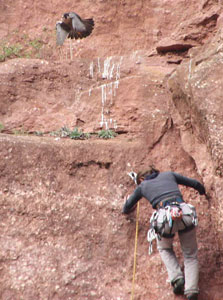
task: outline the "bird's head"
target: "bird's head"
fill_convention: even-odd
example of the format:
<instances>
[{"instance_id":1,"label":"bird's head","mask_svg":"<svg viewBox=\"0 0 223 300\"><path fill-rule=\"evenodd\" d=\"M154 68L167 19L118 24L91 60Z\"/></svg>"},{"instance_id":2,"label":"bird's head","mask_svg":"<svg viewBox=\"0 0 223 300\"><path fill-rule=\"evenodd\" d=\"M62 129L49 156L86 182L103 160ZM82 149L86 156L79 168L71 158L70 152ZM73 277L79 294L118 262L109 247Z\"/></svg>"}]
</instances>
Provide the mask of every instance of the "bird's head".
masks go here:
<instances>
[{"instance_id":1,"label":"bird's head","mask_svg":"<svg viewBox=\"0 0 223 300\"><path fill-rule=\"evenodd\" d=\"M64 13L63 18L67 19L69 17L69 13Z\"/></svg>"}]
</instances>

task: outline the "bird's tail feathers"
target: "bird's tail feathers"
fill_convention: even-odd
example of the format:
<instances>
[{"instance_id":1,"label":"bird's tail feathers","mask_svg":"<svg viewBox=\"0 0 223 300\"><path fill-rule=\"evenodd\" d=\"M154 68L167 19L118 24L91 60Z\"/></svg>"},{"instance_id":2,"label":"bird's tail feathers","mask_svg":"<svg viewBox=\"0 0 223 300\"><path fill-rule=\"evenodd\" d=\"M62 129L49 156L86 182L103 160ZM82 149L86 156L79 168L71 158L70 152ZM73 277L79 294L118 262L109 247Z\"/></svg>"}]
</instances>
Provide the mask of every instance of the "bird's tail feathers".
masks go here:
<instances>
[{"instance_id":1,"label":"bird's tail feathers","mask_svg":"<svg viewBox=\"0 0 223 300\"><path fill-rule=\"evenodd\" d=\"M75 38L76 39L81 38L78 34L78 33L73 30L72 29L69 33L68 38L74 39Z\"/></svg>"},{"instance_id":2,"label":"bird's tail feathers","mask_svg":"<svg viewBox=\"0 0 223 300\"><path fill-rule=\"evenodd\" d=\"M86 27L86 36L90 34L91 34L92 31L94 27L94 21L91 17L90 19L85 19L83 20L84 24Z\"/></svg>"},{"instance_id":3,"label":"bird's tail feathers","mask_svg":"<svg viewBox=\"0 0 223 300\"><path fill-rule=\"evenodd\" d=\"M93 18L88 18L90 19L84 19L85 24L88 24L92 26L93 28L94 26L94 22Z\"/></svg>"}]
</instances>

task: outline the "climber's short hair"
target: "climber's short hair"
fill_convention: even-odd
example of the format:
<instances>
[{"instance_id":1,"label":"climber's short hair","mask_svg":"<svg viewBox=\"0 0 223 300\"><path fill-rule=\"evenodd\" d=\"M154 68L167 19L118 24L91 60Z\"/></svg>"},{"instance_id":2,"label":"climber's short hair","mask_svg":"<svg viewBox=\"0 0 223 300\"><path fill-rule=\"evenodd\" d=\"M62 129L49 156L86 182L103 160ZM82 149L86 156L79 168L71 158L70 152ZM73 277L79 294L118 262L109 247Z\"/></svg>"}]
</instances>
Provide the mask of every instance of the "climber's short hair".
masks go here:
<instances>
[{"instance_id":1,"label":"climber's short hair","mask_svg":"<svg viewBox=\"0 0 223 300\"><path fill-rule=\"evenodd\" d=\"M143 179L147 176L152 174L153 173L159 173L160 171L153 166L155 165L150 165L148 169L142 170L137 173L137 175L136 179L138 186L141 182L141 179Z\"/></svg>"}]
</instances>

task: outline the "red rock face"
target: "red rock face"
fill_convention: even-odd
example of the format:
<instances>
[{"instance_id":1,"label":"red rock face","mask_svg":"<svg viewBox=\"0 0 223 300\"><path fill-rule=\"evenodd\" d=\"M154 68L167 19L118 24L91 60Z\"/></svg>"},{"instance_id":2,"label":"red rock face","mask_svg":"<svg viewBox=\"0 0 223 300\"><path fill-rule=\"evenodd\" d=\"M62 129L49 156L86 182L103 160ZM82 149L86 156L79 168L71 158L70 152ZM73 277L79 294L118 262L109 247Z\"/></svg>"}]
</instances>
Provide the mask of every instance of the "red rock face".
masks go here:
<instances>
[{"instance_id":1,"label":"red rock face","mask_svg":"<svg viewBox=\"0 0 223 300\"><path fill-rule=\"evenodd\" d=\"M220 2L212 1L137 1L96 1L93 6L92 1L61 2L54 0L50 2L26 3L11 1L1 4L1 28L0 99L0 184L1 223L0 230L0 299L66 299L82 299L125 300L131 297L135 239L136 217L135 212L126 218L121 212L125 197L133 191L134 186L127 174L131 170L137 171L153 163L161 170L172 170L197 179L203 182L209 195L209 200L188 188L181 188L185 200L196 206L199 218L198 237L200 269L200 299L211 300L222 299L222 169L222 32L222 8ZM137 261L134 299L183 299L173 296L164 266L155 247L152 256L148 256L147 230L152 209L143 198L140 203L139 229L137 249ZM55 46L55 24L64 12L75 11L84 18L93 17L96 23L92 35L78 42L72 42L72 50L68 39L62 47ZM76 128L92 135L90 139L76 140L54 135L64 128ZM109 140L100 139L97 134L100 129L111 129L118 133L117 137ZM176 238L175 248L181 263L183 264L179 243Z\"/></svg>"}]
</instances>

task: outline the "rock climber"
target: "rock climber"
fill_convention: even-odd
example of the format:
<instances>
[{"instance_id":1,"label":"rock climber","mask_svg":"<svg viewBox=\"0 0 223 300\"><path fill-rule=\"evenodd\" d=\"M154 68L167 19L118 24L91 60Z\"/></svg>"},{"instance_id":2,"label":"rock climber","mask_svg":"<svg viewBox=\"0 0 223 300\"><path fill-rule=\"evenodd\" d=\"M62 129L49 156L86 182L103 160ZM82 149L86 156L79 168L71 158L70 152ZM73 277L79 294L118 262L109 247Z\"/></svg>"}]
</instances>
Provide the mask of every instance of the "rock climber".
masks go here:
<instances>
[{"instance_id":1,"label":"rock climber","mask_svg":"<svg viewBox=\"0 0 223 300\"><path fill-rule=\"evenodd\" d=\"M147 199L155 210L154 212L155 216L151 225L156 233L157 247L163 262L167 270L168 276L172 286L174 294L178 295L183 294L190 300L198 300L199 288L198 289L199 269L197 254L198 250L196 236L196 211L194 207L184 201L178 185L182 185L193 188L198 191L200 195L206 195L205 188L200 182L195 179L189 178L172 171L161 172L151 165L147 170L138 172L136 178L137 186L133 193L126 200L121 213L127 214L134 210L138 201L143 197ZM177 231L179 237L184 259L184 273L182 272L173 248L173 238Z\"/></svg>"}]
</instances>

